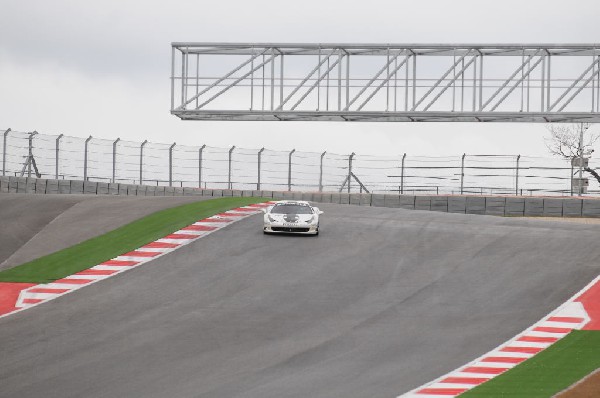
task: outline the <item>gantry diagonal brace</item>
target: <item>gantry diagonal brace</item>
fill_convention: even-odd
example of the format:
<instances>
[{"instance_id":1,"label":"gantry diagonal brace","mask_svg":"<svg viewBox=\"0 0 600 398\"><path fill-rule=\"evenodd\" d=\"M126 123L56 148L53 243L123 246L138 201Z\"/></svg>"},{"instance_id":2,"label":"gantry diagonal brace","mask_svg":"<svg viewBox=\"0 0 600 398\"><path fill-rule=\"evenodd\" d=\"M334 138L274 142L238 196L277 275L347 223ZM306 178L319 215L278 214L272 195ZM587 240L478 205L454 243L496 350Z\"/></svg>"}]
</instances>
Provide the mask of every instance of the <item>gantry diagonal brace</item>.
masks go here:
<instances>
[{"instance_id":1,"label":"gantry diagonal brace","mask_svg":"<svg viewBox=\"0 0 600 398\"><path fill-rule=\"evenodd\" d=\"M315 72L320 71L321 66L336 52L333 49L329 54L327 54L325 58L317 64L314 68L292 91L282 102L276 110L282 110L284 105L295 95L314 74Z\"/></svg>"},{"instance_id":2,"label":"gantry diagonal brace","mask_svg":"<svg viewBox=\"0 0 600 398\"><path fill-rule=\"evenodd\" d=\"M364 92L372 85L374 81L378 79L381 74L397 59L400 54L401 53L397 53L392 59L388 59L388 60L384 65L376 74L360 91L348 104L344 109L344 111L348 111L349 109Z\"/></svg>"},{"instance_id":3,"label":"gantry diagonal brace","mask_svg":"<svg viewBox=\"0 0 600 398\"><path fill-rule=\"evenodd\" d=\"M456 61L454 63L444 74L443 76L439 78L436 82L426 93L413 107L411 111L415 111L422 102L439 86L441 82L445 80L446 78L456 67L460 63L469 55L474 51L470 49Z\"/></svg>"},{"instance_id":4,"label":"gantry diagonal brace","mask_svg":"<svg viewBox=\"0 0 600 398\"><path fill-rule=\"evenodd\" d=\"M404 60L391 71L387 76L378 86L366 99L357 109L359 111L372 99L383 86L389 82L392 77L396 74L398 70L402 68L407 62L411 55L406 55ZM396 60L400 54L399 52L394 58L389 61L386 67ZM365 89L372 84L372 81Z\"/></svg>"},{"instance_id":5,"label":"gantry diagonal brace","mask_svg":"<svg viewBox=\"0 0 600 398\"><path fill-rule=\"evenodd\" d=\"M261 63L257 66L253 68L248 72L224 88L204 102L195 108L198 110L203 107L227 91L252 74L257 70L263 67L269 63L277 57L277 55L273 53L268 59Z\"/></svg>"},{"instance_id":6,"label":"gantry diagonal brace","mask_svg":"<svg viewBox=\"0 0 600 398\"><path fill-rule=\"evenodd\" d=\"M443 94L455 81L463 75L465 71L469 68L471 64L477 60L478 56L479 55L475 55L472 59L467 62L461 69L446 85L434 98L423 110L423 111L427 111Z\"/></svg>"},{"instance_id":7,"label":"gantry diagonal brace","mask_svg":"<svg viewBox=\"0 0 600 398\"><path fill-rule=\"evenodd\" d=\"M538 60L532 65L528 69L513 85L491 109L491 111L495 111L514 90L524 81L539 64L545 60L547 54L542 54Z\"/></svg>"},{"instance_id":8,"label":"gantry diagonal brace","mask_svg":"<svg viewBox=\"0 0 600 398\"><path fill-rule=\"evenodd\" d=\"M480 108L480 111L483 111L495 98L514 78L520 72L525 68L534 56L536 56L543 50L539 50L533 54L528 56L526 60L522 60L522 62L518 69L507 79L505 81ZM541 60L540 58L534 66L529 68L529 72L527 74L523 73L517 84L513 87L509 93L524 80L535 67ZM495 105L494 110L502 101L502 100Z\"/></svg>"},{"instance_id":9,"label":"gantry diagonal brace","mask_svg":"<svg viewBox=\"0 0 600 398\"><path fill-rule=\"evenodd\" d=\"M600 58L593 61L591 65L587 68L555 102L550 106L549 111L552 111L556 106L583 78L587 73L591 70L600 62ZM558 110L560 112L589 84L592 79L600 73L600 69L594 72L596 73L592 73L588 79L579 88Z\"/></svg>"},{"instance_id":10,"label":"gantry diagonal brace","mask_svg":"<svg viewBox=\"0 0 600 398\"><path fill-rule=\"evenodd\" d=\"M297 106L301 104L302 102L320 83L331 71L341 60L341 57L336 60L329 66L323 74L321 74L317 80L303 96L292 106L291 111L295 110ZM329 56L325 58L329 58Z\"/></svg>"},{"instance_id":11,"label":"gantry diagonal brace","mask_svg":"<svg viewBox=\"0 0 600 398\"><path fill-rule=\"evenodd\" d=\"M185 107L222 82L247 65L253 62L257 58L262 55L266 53L269 49L265 49L263 52L252 55L249 59L244 62L236 67L224 76L216 81L212 84L189 99L183 104L178 109L185 109Z\"/></svg>"}]
</instances>

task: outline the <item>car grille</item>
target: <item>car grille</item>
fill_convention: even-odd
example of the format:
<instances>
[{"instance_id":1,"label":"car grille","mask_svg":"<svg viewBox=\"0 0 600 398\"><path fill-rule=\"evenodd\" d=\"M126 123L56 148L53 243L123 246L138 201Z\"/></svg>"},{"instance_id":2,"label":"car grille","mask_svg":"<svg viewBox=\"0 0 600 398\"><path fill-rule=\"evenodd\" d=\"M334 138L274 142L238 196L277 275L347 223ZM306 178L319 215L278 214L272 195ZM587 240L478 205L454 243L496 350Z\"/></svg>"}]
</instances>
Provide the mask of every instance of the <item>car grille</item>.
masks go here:
<instances>
[{"instance_id":1,"label":"car grille","mask_svg":"<svg viewBox=\"0 0 600 398\"><path fill-rule=\"evenodd\" d=\"M285 227L272 227L272 230L275 232L309 232L310 228L302 227L297 228Z\"/></svg>"}]
</instances>

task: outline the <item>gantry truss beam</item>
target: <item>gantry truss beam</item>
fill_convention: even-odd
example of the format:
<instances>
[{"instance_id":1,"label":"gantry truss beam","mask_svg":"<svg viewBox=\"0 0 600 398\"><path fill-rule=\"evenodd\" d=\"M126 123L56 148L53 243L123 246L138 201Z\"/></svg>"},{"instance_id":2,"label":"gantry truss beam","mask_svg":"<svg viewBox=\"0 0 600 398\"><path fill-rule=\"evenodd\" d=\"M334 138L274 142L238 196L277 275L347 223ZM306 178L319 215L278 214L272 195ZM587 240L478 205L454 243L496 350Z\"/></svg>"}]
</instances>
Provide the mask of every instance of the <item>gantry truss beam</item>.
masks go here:
<instances>
[{"instance_id":1,"label":"gantry truss beam","mask_svg":"<svg viewBox=\"0 0 600 398\"><path fill-rule=\"evenodd\" d=\"M229 43L172 43L171 113L185 120L232 120L255 121L284 120L309 121L422 122L530 122L553 123L576 122L600 123L600 44L334 44Z\"/></svg>"}]
</instances>

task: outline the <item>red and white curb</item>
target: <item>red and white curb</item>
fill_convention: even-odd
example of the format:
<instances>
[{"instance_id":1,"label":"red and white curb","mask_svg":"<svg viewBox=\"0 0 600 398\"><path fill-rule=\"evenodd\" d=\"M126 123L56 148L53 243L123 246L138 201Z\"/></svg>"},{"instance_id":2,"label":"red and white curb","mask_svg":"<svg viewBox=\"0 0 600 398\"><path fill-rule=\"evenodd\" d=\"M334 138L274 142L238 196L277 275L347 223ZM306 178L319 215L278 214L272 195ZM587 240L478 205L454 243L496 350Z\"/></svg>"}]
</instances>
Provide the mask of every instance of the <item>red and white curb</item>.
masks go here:
<instances>
[{"instance_id":1,"label":"red and white curb","mask_svg":"<svg viewBox=\"0 0 600 398\"><path fill-rule=\"evenodd\" d=\"M455 370L431 382L400 396L404 398L432 398L455 397L503 373L537 354L552 345L573 330L600 330L600 275L573 297L543 319L512 339L466 365Z\"/></svg>"},{"instance_id":2,"label":"red and white curb","mask_svg":"<svg viewBox=\"0 0 600 398\"><path fill-rule=\"evenodd\" d=\"M254 204L234 209L200 220L173 233L130 252L125 253L85 270L47 284L13 283L0 283L0 318L28 309L74 291L91 284L103 280L151 261L212 233L246 217L260 212L262 208L269 206L272 202Z\"/></svg>"}]
</instances>

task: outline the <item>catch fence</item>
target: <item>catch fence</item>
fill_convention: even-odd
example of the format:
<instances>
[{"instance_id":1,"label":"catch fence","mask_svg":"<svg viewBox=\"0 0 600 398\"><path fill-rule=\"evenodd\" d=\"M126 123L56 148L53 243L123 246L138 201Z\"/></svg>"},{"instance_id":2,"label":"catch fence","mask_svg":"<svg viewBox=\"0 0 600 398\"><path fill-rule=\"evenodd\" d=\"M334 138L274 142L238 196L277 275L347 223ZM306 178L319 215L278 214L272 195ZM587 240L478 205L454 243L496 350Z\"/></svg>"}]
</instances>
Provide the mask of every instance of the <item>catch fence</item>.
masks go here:
<instances>
[{"instance_id":1,"label":"catch fence","mask_svg":"<svg viewBox=\"0 0 600 398\"><path fill-rule=\"evenodd\" d=\"M34 176L56 179L81 179L90 181L201 188L255 190L429 194L531 195L572 195L572 178L577 176L570 162L559 158L518 155L497 155L463 154L455 156L418 156L399 152L398 156L378 156L358 154L340 154L328 152L277 151L264 148L240 148L233 146L228 148L128 141L41 134L36 132L20 132L9 129L1 131L2 176ZM589 165L593 170L600 165L592 158ZM599 194L598 188L588 190L588 194Z\"/></svg>"}]
</instances>

